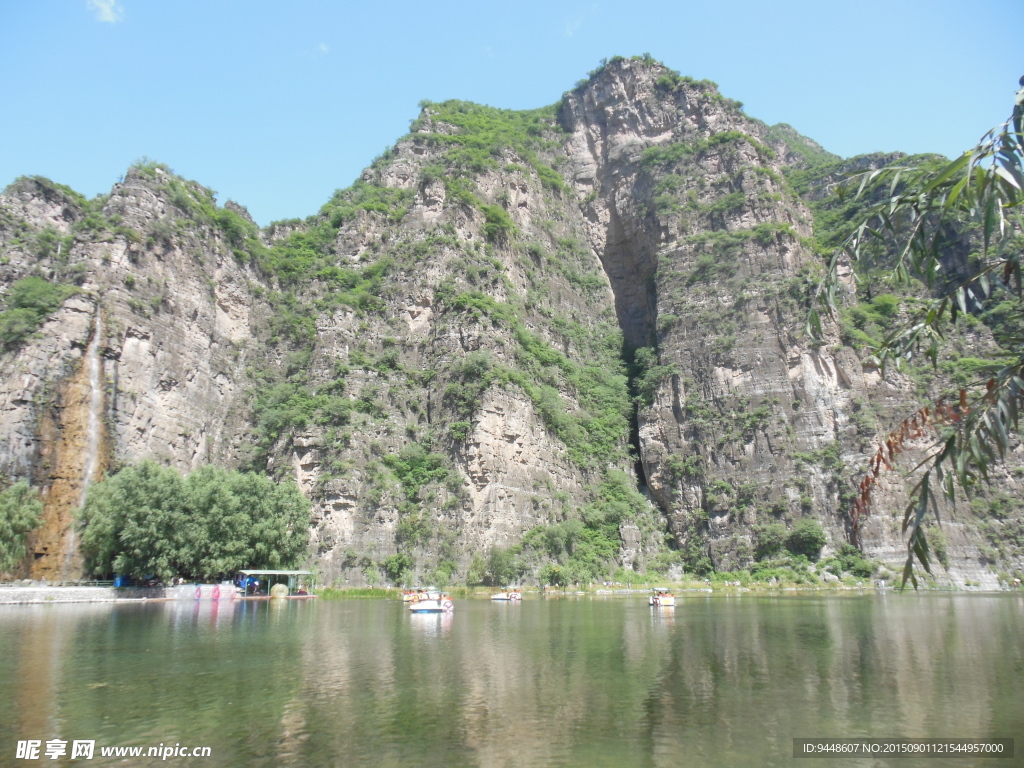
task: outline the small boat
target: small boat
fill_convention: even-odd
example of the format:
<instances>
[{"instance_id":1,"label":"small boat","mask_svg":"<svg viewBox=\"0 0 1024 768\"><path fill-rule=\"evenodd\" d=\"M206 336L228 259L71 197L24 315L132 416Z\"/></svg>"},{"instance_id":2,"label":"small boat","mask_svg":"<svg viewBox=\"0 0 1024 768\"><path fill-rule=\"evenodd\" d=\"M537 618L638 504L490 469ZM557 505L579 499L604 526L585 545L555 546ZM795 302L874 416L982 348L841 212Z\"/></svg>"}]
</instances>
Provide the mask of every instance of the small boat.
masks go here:
<instances>
[{"instance_id":1,"label":"small boat","mask_svg":"<svg viewBox=\"0 0 1024 768\"><path fill-rule=\"evenodd\" d=\"M652 607L675 607L675 597L669 589L665 588L655 588L653 593L649 598L649 605Z\"/></svg>"},{"instance_id":2,"label":"small boat","mask_svg":"<svg viewBox=\"0 0 1024 768\"><path fill-rule=\"evenodd\" d=\"M498 593L491 595L490 599L493 601L510 602L521 602L522 596L520 590L512 587L509 587Z\"/></svg>"},{"instance_id":3,"label":"small boat","mask_svg":"<svg viewBox=\"0 0 1024 768\"><path fill-rule=\"evenodd\" d=\"M435 588L429 587L416 593L408 603L408 609L415 613L451 613L454 609L454 603L449 595Z\"/></svg>"}]
</instances>

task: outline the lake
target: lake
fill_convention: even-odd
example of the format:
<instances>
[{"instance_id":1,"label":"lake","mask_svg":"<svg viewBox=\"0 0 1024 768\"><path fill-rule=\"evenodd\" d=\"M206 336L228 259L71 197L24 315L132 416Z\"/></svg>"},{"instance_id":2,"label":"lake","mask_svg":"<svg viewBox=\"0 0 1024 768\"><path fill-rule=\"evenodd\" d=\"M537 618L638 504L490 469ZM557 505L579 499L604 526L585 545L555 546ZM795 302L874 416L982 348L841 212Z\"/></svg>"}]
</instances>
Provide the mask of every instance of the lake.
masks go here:
<instances>
[{"instance_id":1,"label":"lake","mask_svg":"<svg viewBox=\"0 0 1024 768\"><path fill-rule=\"evenodd\" d=\"M0 606L0 765L124 765L124 758L100 757L100 746L209 746L213 757L134 758L129 765L284 766L717 766L1024 765L1024 595L904 594L734 595L683 593L675 609L651 609L641 596L527 597L520 606L462 598L451 616L410 615L398 601L368 600ZM858 737L1017 738L1016 759L793 760L793 738ZM15 759L17 741L67 739L69 755L35 762ZM70 760L71 740L96 740L94 760Z\"/></svg>"}]
</instances>

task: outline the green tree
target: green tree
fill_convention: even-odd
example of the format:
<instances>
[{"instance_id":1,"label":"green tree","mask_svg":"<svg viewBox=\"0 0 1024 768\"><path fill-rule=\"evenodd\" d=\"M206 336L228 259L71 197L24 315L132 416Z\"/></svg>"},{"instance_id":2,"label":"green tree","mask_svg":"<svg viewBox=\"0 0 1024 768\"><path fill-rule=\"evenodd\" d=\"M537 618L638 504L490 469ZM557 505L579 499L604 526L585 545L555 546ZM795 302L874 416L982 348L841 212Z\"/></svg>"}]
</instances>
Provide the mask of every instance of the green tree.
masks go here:
<instances>
[{"instance_id":1,"label":"green tree","mask_svg":"<svg viewBox=\"0 0 1024 768\"><path fill-rule=\"evenodd\" d=\"M90 487L80 518L83 529L81 547L89 569L96 574L119 573L139 578L152 575L166 581L178 575L213 580L243 568L286 568L298 564L307 552L310 504L293 483L278 484L264 476L206 466L183 478L174 470L146 460Z\"/></svg>"},{"instance_id":2,"label":"green tree","mask_svg":"<svg viewBox=\"0 0 1024 768\"><path fill-rule=\"evenodd\" d=\"M475 553L471 561L467 574L466 581L467 585L477 585L483 583L486 573L486 561L479 553Z\"/></svg>"},{"instance_id":3,"label":"green tree","mask_svg":"<svg viewBox=\"0 0 1024 768\"><path fill-rule=\"evenodd\" d=\"M490 586L501 586L514 583L522 572L517 561L517 551L513 548L503 548L495 546L491 548L488 554L484 581Z\"/></svg>"},{"instance_id":4,"label":"green tree","mask_svg":"<svg viewBox=\"0 0 1024 768\"><path fill-rule=\"evenodd\" d=\"M208 465L194 472L187 478L183 489L187 505L192 512L190 551L188 553L189 569L201 578L233 572L243 568L257 566L249 564L250 550L250 536L253 526L250 510L246 503L251 500L235 492L233 480L241 475Z\"/></svg>"},{"instance_id":5,"label":"green tree","mask_svg":"<svg viewBox=\"0 0 1024 768\"><path fill-rule=\"evenodd\" d=\"M387 557L380 563L386 576L392 583L397 584L405 582L408 577L412 573L415 563L411 555L404 553L397 553Z\"/></svg>"},{"instance_id":6,"label":"green tree","mask_svg":"<svg viewBox=\"0 0 1024 768\"><path fill-rule=\"evenodd\" d=\"M1011 118L985 134L972 150L936 169L896 165L854 176L849 185L859 195L888 181L889 196L871 207L833 259L817 294L826 310L833 313L840 302L839 262L845 252L855 264L865 261L869 242L886 241L900 244L890 277L899 285L922 284L934 295L887 335L873 357L882 366L923 354L935 365L947 343L946 328L962 314L980 314L997 303L1019 322L1024 319L1022 214L1024 210L1024 86L1017 92ZM889 468L907 440L934 437L904 513L902 527L908 547L902 582L917 582L913 568L915 559L930 572L929 550L923 522L931 509L938 518L938 495L954 500L957 488L968 494L980 481L988 482L990 467L1007 454L1024 399L1024 335L1018 332L1002 339L1010 354L1004 363L986 371L975 385L962 387L955 402L940 401L920 409L897 427L871 459L868 473L862 480L850 515L855 536L860 516L868 511L879 472ZM941 263L950 232L965 231L976 236L980 247L968 278L951 282ZM821 339L821 320L815 309L808 315L808 332Z\"/></svg>"},{"instance_id":7,"label":"green tree","mask_svg":"<svg viewBox=\"0 0 1024 768\"><path fill-rule=\"evenodd\" d=\"M37 494L25 480L21 480L0 493L0 573L13 570L26 555L28 535L40 525L43 506Z\"/></svg>"},{"instance_id":8,"label":"green tree","mask_svg":"<svg viewBox=\"0 0 1024 768\"><path fill-rule=\"evenodd\" d=\"M571 575L569 569L554 563L547 563L539 570L539 578L542 585L546 585L565 586L571 582Z\"/></svg>"},{"instance_id":9,"label":"green tree","mask_svg":"<svg viewBox=\"0 0 1024 768\"><path fill-rule=\"evenodd\" d=\"M84 526L81 541L81 548L89 569L96 574L117 573L141 578L154 575L163 580L168 580L184 571L182 552L191 546L195 534L186 510L182 478L175 470L148 461L125 468L114 476L90 487L79 518Z\"/></svg>"},{"instance_id":10,"label":"green tree","mask_svg":"<svg viewBox=\"0 0 1024 768\"><path fill-rule=\"evenodd\" d=\"M189 550L188 567L192 574L206 578L213 578L245 568L285 568L299 563L307 552L310 505L293 482L279 484L265 476L252 473L241 473L207 465L191 474L184 480L184 490L195 539Z\"/></svg>"}]
</instances>

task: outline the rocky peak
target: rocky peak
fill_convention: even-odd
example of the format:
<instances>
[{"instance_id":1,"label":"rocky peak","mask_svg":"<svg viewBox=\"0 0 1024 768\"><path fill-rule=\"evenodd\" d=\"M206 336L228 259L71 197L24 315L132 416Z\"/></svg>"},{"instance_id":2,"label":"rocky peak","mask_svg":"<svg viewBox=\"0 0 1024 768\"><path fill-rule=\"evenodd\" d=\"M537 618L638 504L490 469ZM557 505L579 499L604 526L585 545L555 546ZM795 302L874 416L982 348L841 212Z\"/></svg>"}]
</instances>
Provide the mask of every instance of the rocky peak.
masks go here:
<instances>
[{"instance_id":1,"label":"rocky peak","mask_svg":"<svg viewBox=\"0 0 1024 768\"><path fill-rule=\"evenodd\" d=\"M679 102L685 103L685 93L676 94L666 89L658 89L659 78L667 77L670 70L659 64L637 60L616 58L591 75L588 81L565 95L560 114L561 125L569 132L598 129L611 143L603 157L605 161L618 159L617 149L640 142L649 144L668 139L679 127Z\"/></svg>"},{"instance_id":2,"label":"rocky peak","mask_svg":"<svg viewBox=\"0 0 1024 768\"><path fill-rule=\"evenodd\" d=\"M614 58L565 96L560 114L562 125L573 134L567 145L567 174L583 203L593 248L599 253L615 294L619 319L628 343L635 348L655 345L657 313L654 279L658 266L658 251L698 227L721 229L743 228L775 215L752 206L735 205L712 222L689 221L692 217L664 216L668 210L677 211L689 195L691 205L711 196L777 194L772 182L756 178L750 168L770 166L778 180L777 164L767 157L772 152L758 141L760 125L742 114L739 103L722 97L713 82L689 79L652 60ZM727 221L730 213L745 211L747 220ZM691 168L686 177L675 172L682 162Z\"/></svg>"},{"instance_id":3,"label":"rocky peak","mask_svg":"<svg viewBox=\"0 0 1024 768\"><path fill-rule=\"evenodd\" d=\"M722 97L715 82L682 76L657 61L642 57L625 58L615 57L591 74L590 78L565 95L559 118L566 130L575 133L585 126L592 131L596 126L608 142L605 161L628 159L647 146L701 136L740 127L757 136L756 124L740 112L741 103Z\"/></svg>"},{"instance_id":4,"label":"rocky peak","mask_svg":"<svg viewBox=\"0 0 1024 768\"><path fill-rule=\"evenodd\" d=\"M42 177L23 177L9 185L0 196L0 203L14 215L25 220L33 226L42 228L50 227L65 235L69 233L73 224L84 215L84 198L63 185L57 184Z\"/></svg>"},{"instance_id":5,"label":"rocky peak","mask_svg":"<svg viewBox=\"0 0 1024 768\"><path fill-rule=\"evenodd\" d=\"M251 224L255 223L248 211L246 207L231 200L227 200L224 205L225 209L229 210L238 215L247 222Z\"/></svg>"}]
</instances>

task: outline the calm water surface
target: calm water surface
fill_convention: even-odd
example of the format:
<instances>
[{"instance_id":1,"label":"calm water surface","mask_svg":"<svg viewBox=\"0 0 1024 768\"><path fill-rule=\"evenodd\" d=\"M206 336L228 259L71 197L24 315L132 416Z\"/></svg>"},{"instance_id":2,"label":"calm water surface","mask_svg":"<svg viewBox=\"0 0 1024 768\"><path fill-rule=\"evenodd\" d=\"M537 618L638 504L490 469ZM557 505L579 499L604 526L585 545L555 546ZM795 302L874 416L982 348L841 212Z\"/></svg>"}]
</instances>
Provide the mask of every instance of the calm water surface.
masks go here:
<instances>
[{"instance_id":1,"label":"calm water surface","mask_svg":"<svg viewBox=\"0 0 1024 768\"><path fill-rule=\"evenodd\" d=\"M212 759L136 759L130 765L312 766L804 766L1024 765L1024 760L793 760L793 737L904 737L1017 738L1017 755L1024 755L1024 597L1016 595L682 596L676 609L652 610L639 598L528 599L519 606L459 599L454 616L410 616L397 601L313 601L0 607L0 765L71 765L69 757L35 763L14 759L17 739L92 739L105 746L175 744L211 746ZM98 756L79 765L125 764Z\"/></svg>"}]
</instances>

